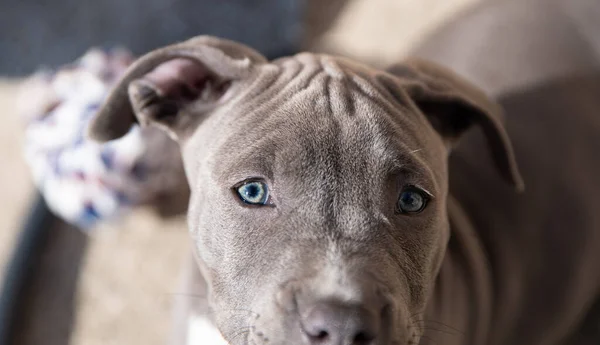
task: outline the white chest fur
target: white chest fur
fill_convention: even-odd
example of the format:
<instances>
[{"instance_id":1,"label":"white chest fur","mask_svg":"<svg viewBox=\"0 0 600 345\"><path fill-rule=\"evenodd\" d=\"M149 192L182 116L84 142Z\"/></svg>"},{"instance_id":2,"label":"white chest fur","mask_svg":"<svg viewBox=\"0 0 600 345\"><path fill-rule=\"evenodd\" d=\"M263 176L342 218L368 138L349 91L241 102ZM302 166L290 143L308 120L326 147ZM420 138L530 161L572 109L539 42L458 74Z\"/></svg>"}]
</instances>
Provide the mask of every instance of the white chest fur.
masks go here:
<instances>
[{"instance_id":1,"label":"white chest fur","mask_svg":"<svg viewBox=\"0 0 600 345\"><path fill-rule=\"evenodd\" d=\"M190 315L188 320L187 337L186 345L228 345L212 322L205 317L200 315Z\"/></svg>"}]
</instances>

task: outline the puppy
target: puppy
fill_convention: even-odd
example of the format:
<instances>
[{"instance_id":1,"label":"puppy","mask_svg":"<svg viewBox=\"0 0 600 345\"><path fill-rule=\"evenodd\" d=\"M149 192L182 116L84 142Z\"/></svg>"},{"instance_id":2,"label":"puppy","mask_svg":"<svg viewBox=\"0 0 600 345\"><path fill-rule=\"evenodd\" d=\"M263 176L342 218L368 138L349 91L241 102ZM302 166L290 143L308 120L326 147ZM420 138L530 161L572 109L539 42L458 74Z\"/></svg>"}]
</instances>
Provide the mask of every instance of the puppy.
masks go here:
<instances>
[{"instance_id":1,"label":"puppy","mask_svg":"<svg viewBox=\"0 0 600 345\"><path fill-rule=\"evenodd\" d=\"M510 344L557 344L580 319L599 292L600 220L590 207L572 208L577 199L600 205L598 188L583 188L595 176L600 176L600 163L581 173L582 180L558 185L559 175L548 174L537 180L532 171L540 171L534 157L555 150L555 142L536 145L519 136L532 160L524 162L535 193L522 193L524 185L500 107L473 85L437 64L412 59L380 71L342 58L304 53L270 62L249 47L223 39L202 36L148 53L133 64L105 102L90 127L90 137L103 142L123 136L134 124L158 126L179 143L191 194L187 219L199 269L206 284L209 308L206 315L230 344L400 345L425 343L429 338L440 344L506 344L506 339L518 339ZM468 154L458 154L460 170L450 166L448 158L461 137L471 127L478 127L483 135L470 142ZM550 331L542 336L525 332L506 318L526 313ZM546 169L571 169L593 154L584 146L563 166ZM542 299L547 315L536 313ZM597 125L584 135L600 135ZM568 213L558 214L558 205L566 207ZM559 231L569 221L568 233Z\"/></svg>"}]
</instances>

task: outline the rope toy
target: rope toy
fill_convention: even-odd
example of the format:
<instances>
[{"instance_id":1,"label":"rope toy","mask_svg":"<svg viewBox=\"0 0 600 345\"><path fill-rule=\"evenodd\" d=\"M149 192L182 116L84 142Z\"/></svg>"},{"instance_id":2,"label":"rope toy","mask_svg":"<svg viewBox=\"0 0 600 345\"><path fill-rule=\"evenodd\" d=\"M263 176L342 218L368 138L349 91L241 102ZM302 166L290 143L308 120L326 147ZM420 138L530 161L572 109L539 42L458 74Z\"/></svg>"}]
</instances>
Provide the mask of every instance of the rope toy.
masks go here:
<instances>
[{"instance_id":1,"label":"rope toy","mask_svg":"<svg viewBox=\"0 0 600 345\"><path fill-rule=\"evenodd\" d=\"M88 124L110 89L133 61L133 55L122 49L107 51L92 49L74 63L55 70L38 72L23 83L18 101L19 114L25 122L25 135L24 152L26 161L32 172L34 183L41 192L51 210L67 221L83 229L91 229L102 220L112 220L134 206L157 203L166 195L187 190L178 146L157 129L135 127L123 138L104 144L100 144L87 139L85 135Z\"/></svg>"}]
</instances>

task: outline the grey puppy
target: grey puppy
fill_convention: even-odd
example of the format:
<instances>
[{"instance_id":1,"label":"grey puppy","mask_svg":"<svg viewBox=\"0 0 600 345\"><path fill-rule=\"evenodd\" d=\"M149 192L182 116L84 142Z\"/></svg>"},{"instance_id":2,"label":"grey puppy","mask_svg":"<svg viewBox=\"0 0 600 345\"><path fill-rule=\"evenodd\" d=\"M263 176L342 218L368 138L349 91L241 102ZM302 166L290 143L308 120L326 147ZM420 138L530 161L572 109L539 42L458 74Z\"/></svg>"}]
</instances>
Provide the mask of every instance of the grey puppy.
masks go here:
<instances>
[{"instance_id":1,"label":"grey puppy","mask_svg":"<svg viewBox=\"0 0 600 345\"><path fill-rule=\"evenodd\" d=\"M493 344L496 273L488 262L490 249L471 222L465 209L449 193L448 154L465 131L475 125L483 130L497 173L490 178L506 199L515 196L524 188L499 107L471 84L438 65L414 59L381 71L337 57L305 53L269 62L254 50L230 41L204 36L154 51L139 59L115 88L91 125L90 135L101 142L123 136L135 122L162 128L180 144L191 193L188 222L200 270L207 284L212 317L223 336L233 344L265 344L398 345L420 343L432 330L453 333L443 344ZM581 312L596 295L600 280L597 275L577 290L572 310ZM576 323L581 314L565 313L563 322ZM539 278L557 280L551 269L544 269ZM598 236L591 233L580 236L598 243ZM495 196L488 194L480 195L481 204ZM580 268L589 274L595 264ZM544 253L537 261L556 254ZM480 192L482 187L474 184L471 188ZM501 175L508 183L498 183ZM528 225L513 223L516 228Z\"/></svg>"}]
</instances>

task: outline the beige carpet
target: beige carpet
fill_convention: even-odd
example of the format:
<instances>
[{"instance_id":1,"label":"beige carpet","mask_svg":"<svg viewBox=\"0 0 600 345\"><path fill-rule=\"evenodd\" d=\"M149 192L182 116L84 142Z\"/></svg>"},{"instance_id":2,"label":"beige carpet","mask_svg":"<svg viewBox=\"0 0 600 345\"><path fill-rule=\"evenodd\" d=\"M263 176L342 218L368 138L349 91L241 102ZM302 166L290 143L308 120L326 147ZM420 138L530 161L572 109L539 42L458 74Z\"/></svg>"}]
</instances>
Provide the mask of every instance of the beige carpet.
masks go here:
<instances>
[{"instance_id":1,"label":"beige carpet","mask_svg":"<svg viewBox=\"0 0 600 345\"><path fill-rule=\"evenodd\" d=\"M178 293L178 277L180 268L188 250L184 220L162 221L147 211L140 210L118 224L107 225L98 230L92 237L84 260L75 298L77 307L75 313L76 320L70 342L77 345L95 345L164 344L170 326L172 305L178 298L192 298ZM439 25L453 14L479 0L351 0L331 29L319 40L309 44L308 49L344 54L377 65L383 65L402 58L425 34ZM20 124L15 115L13 104L16 82L5 81L0 83L0 100L2 123L0 127L0 156L2 160L0 175L0 268L4 268L6 260L13 246L15 235L32 194L32 188L27 169L22 160L20 148ZM41 344L48 334L31 332L31 342Z\"/></svg>"},{"instance_id":2,"label":"beige carpet","mask_svg":"<svg viewBox=\"0 0 600 345\"><path fill-rule=\"evenodd\" d=\"M0 208L0 250L0 272L3 272L7 257L11 253L17 229L20 225L21 219L25 213L32 194L32 188L27 168L21 156L21 147L20 124L19 120L15 115L14 104L13 100L16 96L18 81L2 80L0 84L0 118L2 123L0 127Z\"/></svg>"}]
</instances>

